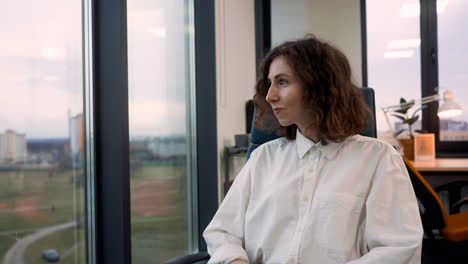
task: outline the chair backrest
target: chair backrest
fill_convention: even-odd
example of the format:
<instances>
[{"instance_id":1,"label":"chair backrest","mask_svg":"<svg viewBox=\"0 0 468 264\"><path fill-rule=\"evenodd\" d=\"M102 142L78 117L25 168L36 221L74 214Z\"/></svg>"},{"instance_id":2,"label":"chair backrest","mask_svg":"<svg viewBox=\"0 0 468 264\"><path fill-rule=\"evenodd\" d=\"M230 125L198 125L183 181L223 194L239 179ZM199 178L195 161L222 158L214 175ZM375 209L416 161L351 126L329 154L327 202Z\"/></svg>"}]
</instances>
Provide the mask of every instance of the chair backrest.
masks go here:
<instances>
[{"instance_id":1,"label":"chair backrest","mask_svg":"<svg viewBox=\"0 0 468 264\"><path fill-rule=\"evenodd\" d=\"M437 194L415 167L411 163L408 159L402 156L407 169L417 198L419 203L422 222L426 233L431 234L431 229L441 229L445 227L446 220L447 214L441 201Z\"/></svg>"},{"instance_id":2,"label":"chair backrest","mask_svg":"<svg viewBox=\"0 0 468 264\"><path fill-rule=\"evenodd\" d=\"M258 146L271 140L275 139L279 137L275 131L263 128L261 129L255 126L255 120L256 110L254 110L252 123L251 127L251 131L250 140L253 143L249 147L247 155L247 159L249 159L250 155ZM364 99L371 111L371 114L369 115L366 127L360 134L364 136L375 137L377 136L376 128L375 105L375 96L373 88L364 87L360 89L363 94Z\"/></svg>"},{"instance_id":3,"label":"chair backrest","mask_svg":"<svg viewBox=\"0 0 468 264\"><path fill-rule=\"evenodd\" d=\"M375 138L377 137L376 120L375 96L375 94L373 88L365 87L360 88L360 89L363 95L364 99L368 106L371 112L371 113L368 117L366 128L359 134L361 135Z\"/></svg>"}]
</instances>

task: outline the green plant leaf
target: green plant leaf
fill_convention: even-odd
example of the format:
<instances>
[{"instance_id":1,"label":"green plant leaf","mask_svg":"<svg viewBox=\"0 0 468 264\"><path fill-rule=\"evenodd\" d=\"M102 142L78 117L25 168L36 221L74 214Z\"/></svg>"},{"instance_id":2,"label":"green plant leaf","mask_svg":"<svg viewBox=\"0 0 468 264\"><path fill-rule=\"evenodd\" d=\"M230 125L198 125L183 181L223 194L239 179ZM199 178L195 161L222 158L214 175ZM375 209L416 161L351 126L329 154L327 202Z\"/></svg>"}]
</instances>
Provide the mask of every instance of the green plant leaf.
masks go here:
<instances>
[{"instance_id":1,"label":"green plant leaf","mask_svg":"<svg viewBox=\"0 0 468 264\"><path fill-rule=\"evenodd\" d=\"M396 114L392 114L392 116L396 117L404 122L406 119L404 116L401 116Z\"/></svg>"},{"instance_id":2,"label":"green plant leaf","mask_svg":"<svg viewBox=\"0 0 468 264\"><path fill-rule=\"evenodd\" d=\"M412 118L411 117L411 121L407 124L410 126L414 124L417 120L418 119Z\"/></svg>"},{"instance_id":3,"label":"green plant leaf","mask_svg":"<svg viewBox=\"0 0 468 264\"><path fill-rule=\"evenodd\" d=\"M406 120L402 123L406 124L411 125L418 119L412 118L410 118ZM417 117L419 117L418 115Z\"/></svg>"},{"instance_id":4,"label":"green plant leaf","mask_svg":"<svg viewBox=\"0 0 468 264\"><path fill-rule=\"evenodd\" d=\"M414 100L412 100L408 102L406 102L402 97L400 100L400 109L393 111L403 114L407 114L408 110L413 106L414 106ZM403 100L405 102L401 102L403 101L401 100L402 98Z\"/></svg>"},{"instance_id":5,"label":"green plant leaf","mask_svg":"<svg viewBox=\"0 0 468 264\"><path fill-rule=\"evenodd\" d=\"M404 131L408 129L402 129L400 130L396 132L395 132L394 136L395 134L395 137L402 133Z\"/></svg>"},{"instance_id":6,"label":"green plant leaf","mask_svg":"<svg viewBox=\"0 0 468 264\"><path fill-rule=\"evenodd\" d=\"M402 104L406 103L406 100L404 98L400 98L400 104Z\"/></svg>"},{"instance_id":7,"label":"green plant leaf","mask_svg":"<svg viewBox=\"0 0 468 264\"><path fill-rule=\"evenodd\" d=\"M404 107L406 108L402 108L398 110L393 111L395 112L403 114L406 114L408 110L410 107Z\"/></svg>"},{"instance_id":8,"label":"green plant leaf","mask_svg":"<svg viewBox=\"0 0 468 264\"><path fill-rule=\"evenodd\" d=\"M415 130L413 131L421 134L430 133L428 131L424 130L416 129L418 130Z\"/></svg>"}]
</instances>

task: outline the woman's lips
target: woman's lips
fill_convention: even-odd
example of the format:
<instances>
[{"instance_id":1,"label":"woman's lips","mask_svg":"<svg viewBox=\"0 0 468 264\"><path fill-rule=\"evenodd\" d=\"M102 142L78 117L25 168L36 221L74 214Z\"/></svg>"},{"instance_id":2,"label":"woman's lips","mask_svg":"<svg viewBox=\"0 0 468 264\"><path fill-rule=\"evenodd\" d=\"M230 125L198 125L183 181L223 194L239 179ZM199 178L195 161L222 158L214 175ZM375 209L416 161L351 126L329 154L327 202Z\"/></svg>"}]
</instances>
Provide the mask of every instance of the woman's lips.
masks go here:
<instances>
[{"instance_id":1,"label":"woman's lips","mask_svg":"<svg viewBox=\"0 0 468 264\"><path fill-rule=\"evenodd\" d=\"M280 112L281 110L282 112L282 108L273 108L273 111L275 115L279 114Z\"/></svg>"}]
</instances>

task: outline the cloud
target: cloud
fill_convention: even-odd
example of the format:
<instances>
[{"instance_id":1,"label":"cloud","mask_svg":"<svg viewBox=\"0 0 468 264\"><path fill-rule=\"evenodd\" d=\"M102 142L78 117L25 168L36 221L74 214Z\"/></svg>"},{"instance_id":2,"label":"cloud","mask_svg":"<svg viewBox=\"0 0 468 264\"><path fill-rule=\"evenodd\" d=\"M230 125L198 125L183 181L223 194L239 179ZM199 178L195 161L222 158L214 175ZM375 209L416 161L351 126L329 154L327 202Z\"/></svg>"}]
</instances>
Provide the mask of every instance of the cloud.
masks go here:
<instances>
[{"instance_id":1,"label":"cloud","mask_svg":"<svg viewBox=\"0 0 468 264\"><path fill-rule=\"evenodd\" d=\"M67 112L69 108L73 114L81 113L83 108L82 105L82 95L75 92L57 87L43 87L40 89L32 89L20 86L13 89L9 90L0 97L0 105L2 105L2 111L0 111L0 133L8 129L13 129L22 133L26 133L27 137L66 137L68 134Z\"/></svg>"}]
</instances>

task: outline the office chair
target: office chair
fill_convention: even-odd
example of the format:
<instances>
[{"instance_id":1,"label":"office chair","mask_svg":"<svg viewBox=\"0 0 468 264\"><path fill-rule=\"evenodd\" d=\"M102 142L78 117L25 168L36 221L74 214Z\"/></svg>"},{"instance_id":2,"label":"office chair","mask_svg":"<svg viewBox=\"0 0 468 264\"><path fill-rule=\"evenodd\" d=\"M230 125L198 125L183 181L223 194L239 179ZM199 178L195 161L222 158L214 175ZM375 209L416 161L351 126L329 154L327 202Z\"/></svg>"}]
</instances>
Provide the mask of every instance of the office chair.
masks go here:
<instances>
[{"instance_id":1,"label":"office chair","mask_svg":"<svg viewBox=\"0 0 468 264\"><path fill-rule=\"evenodd\" d=\"M468 199L466 198L456 202L449 203L449 208L446 210L435 190L431 187L420 173L411 163L407 158L403 157L406 166L416 195L420 203L422 221L424 230L429 239L435 239L433 233L433 229L437 229L445 240L453 242L468 242L468 212L459 212L459 208L465 204L468 204ZM446 184L438 187L437 190L448 190L449 192L461 192L461 186L463 185L468 186L468 182L459 181L457 182ZM450 188L456 185L456 188Z\"/></svg>"},{"instance_id":2,"label":"office chair","mask_svg":"<svg viewBox=\"0 0 468 264\"><path fill-rule=\"evenodd\" d=\"M247 155L247 159L249 158L251 153L259 146L262 144L279 137L275 131L267 129L260 129L255 126L255 115L256 111L254 110L250 140L252 143L249 147ZM376 129L375 106L375 97L374 92L372 88L360 88L363 94L365 101L371 110L371 114L369 115L366 128L360 134L364 136L374 137L375 138L377 134ZM200 252L193 254L174 258L166 262L166 264L206 264L210 257L207 252Z\"/></svg>"},{"instance_id":3,"label":"office chair","mask_svg":"<svg viewBox=\"0 0 468 264\"><path fill-rule=\"evenodd\" d=\"M445 263L468 263L468 212L458 212L461 206L468 203L468 197L457 202L449 199L449 208L445 209L442 202L436 192L445 190L449 191L449 196L454 197L453 192L460 194L462 185L468 186L468 182L458 181L443 185L433 189L415 167L411 163L407 158L403 157L403 159L409 174L419 205L421 218L425 235L423 242L423 261L435 261L439 257L438 261L442 261ZM433 230L438 230L441 236L436 238L434 234ZM443 252L443 256L435 254L439 252Z\"/></svg>"}]
</instances>

